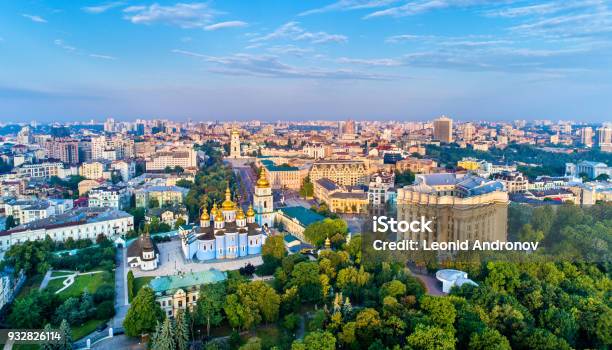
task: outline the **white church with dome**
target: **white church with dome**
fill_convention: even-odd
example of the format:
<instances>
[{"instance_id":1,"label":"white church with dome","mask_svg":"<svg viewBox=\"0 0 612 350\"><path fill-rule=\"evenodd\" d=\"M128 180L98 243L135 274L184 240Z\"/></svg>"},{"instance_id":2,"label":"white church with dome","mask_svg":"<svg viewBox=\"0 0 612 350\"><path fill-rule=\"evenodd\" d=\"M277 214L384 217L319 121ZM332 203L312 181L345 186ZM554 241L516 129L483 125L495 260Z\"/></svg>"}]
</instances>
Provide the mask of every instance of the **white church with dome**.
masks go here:
<instances>
[{"instance_id":1,"label":"white church with dome","mask_svg":"<svg viewBox=\"0 0 612 350\"><path fill-rule=\"evenodd\" d=\"M199 225L187 230L180 230L181 246L185 259L193 261L205 261L237 258L260 254L268 232L274 222L273 200L271 187L262 168L255 187L253 202L245 213L238 203L233 201L231 192L228 185L225 195L225 199L221 205L214 204L209 214L205 207L201 213Z\"/></svg>"}]
</instances>

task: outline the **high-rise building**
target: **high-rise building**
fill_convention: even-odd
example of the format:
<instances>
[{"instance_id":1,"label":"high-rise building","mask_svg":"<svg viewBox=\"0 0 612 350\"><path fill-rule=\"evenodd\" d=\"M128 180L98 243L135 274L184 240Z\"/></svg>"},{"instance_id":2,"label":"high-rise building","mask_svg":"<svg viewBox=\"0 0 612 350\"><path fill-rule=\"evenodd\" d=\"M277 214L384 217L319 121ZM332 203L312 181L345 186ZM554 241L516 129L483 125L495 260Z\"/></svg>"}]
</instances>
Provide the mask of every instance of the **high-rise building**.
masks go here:
<instances>
[{"instance_id":1,"label":"high-rise building","mask_svg":"<svg viewBox=\"0 0 612 350\"><path fill-rule=\"evenodd\" d=\"M463 140L467 142L472 141L474 137L476 130L472 123L465 123L463 127Z\"/></svg>"},{"instance_id":2,"label":"high-rise building","mask_svg":"<svg viewBox=\"0 0 612 350\"><path fill-rule=\"evenodd\" d=\"M53 159L57 159L64 163L69 164L79 164L79 141L72 139L65 138L67 139L54 139L46 142L45 147L48 157Z\"/></svg>"},{"instance_id":3,"label":"high-rise building","mask_svg":"<svg viewBox=\"0 0 612 350\"><path fill-rule=\"evenodd\" d=\"M612 127L611 127L607 125L603 125L603 126L597 129L598 136L597 139L598 146L606 146L612 144Z\"/></svg>"},{"instance_id":4,"label":"high-rise building","mask_svg":"<svg viewBox=\"0 0 612 350\"><path fill-rule=\"evenodd\" d=\"M447 117L443 116L434 120L433 125L434 132L433 133L433 139L444 143L450 143L453 141L452 132L453 131L452 126L452 119Z\"/></svg>"},{"instance_id":5,"label":"high-rise building","mask_svg":"<svg viewBox=\"0 0 612 350\"><path fill-rule=\"evenodd\" d=\"M580 133L581 139L581 143L587 147L591 147L593 143L593 131L591 127L586 127L582 128Z\"/></svg>"},{"instance_id":6,"label":"high-rise building","mask_svg":"<svg viewBox=\"0 0 612 350\"><path fill-rule=\"evenodd\" d=\"M240 141L240 135L238 131L236 130L232 130L230 140L230 158L240 158L241 156Z\"/></svg>"}]
</instances>

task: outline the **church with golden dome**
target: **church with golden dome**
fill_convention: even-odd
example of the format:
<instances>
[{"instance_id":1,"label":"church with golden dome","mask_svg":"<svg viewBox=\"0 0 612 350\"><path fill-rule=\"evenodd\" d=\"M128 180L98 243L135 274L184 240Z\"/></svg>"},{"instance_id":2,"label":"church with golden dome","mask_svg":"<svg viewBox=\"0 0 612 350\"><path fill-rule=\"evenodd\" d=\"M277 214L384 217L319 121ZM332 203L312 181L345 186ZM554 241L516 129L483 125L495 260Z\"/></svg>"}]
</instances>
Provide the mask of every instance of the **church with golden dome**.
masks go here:
<instances>
[{"instance_id":1,"label":"church with golden dome","mask_svg":"<svg viewBox=\"0 0 612 350\"><path fill-rule=\"evenodd\" d=\"M199 226L195 226L190 230L183 230L179 232L183 254L187 260L196 261L205 261L221 259L231 259L260 254L267 235L268 229L272 227L274 221L272 192L264 173L262 171L256 185L253 201L255 205L250 205L246 212L236 203L232 199L231 192L228 185L225 194L225 199L219 207L215 202L209 214L206 208L202 209Z\"/></svg>"}]
</instances>

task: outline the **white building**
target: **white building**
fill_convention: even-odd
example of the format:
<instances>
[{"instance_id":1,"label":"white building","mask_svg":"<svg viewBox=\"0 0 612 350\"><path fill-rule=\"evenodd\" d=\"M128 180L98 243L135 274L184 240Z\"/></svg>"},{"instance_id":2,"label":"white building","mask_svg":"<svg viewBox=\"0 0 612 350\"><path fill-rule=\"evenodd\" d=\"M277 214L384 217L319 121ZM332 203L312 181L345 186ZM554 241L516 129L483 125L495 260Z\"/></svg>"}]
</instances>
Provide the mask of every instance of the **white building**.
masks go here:
<instances>
[{"instance_id":1,"label":"white building","mask_svg":"<svg viewBox=\"0 0 612 350\"><path fill-rule=\"evenodd\" d=\"M181 147L170 147L155 153L148 158L146 162L146 171L162 171L169 167L173 169L177 166L179 166L185 169L197 167L196 153L192 147L183 146Z\"/></svg>"},{"instance_id":2,"label":"white building","mask_svg":"<svg viewBox=\"0 0 612 350\"><path fill-rule=\"evenodd\" d=\"M129 205L131 194L125 187L111 186L103 186L89 190L89 207L110 208L120 210L129 207Z\"/></svg>"},{"instance_id":3,"label":"white building","mask_svg":"<svg viewBox=\"0 0 612 350\"><path fill-rule=\"evenodd\" d=\"M474 286L478 286L478 284L468 278L468 274L462 271L450 269L444 269L436 272L436 279L442 283L442 291L445 293L449 293L452 287L460 287L465 284L473 285Z\"/></svg>"},{"instance_id":4,"label":"white building","mask_svg":"<svg viewBox=\"0 0 612 350\"><path fill-rule=\"evenodd\" d=\"M95 208L78 208L60 215L56 215L13 228L9 230L0 231L0 251L6 251L13 245L28 241L43 240L48 236L55 241L64 241L69 238L78 239L89 239L94 240L100 235L111 238L117 238L133 229L133 216L125 212L111 209Z\"/></svg>"},{"instance_id":5,"label":"white building","mask_svg":"<svg viewBox=\"0 0 612 350\"><path fill-rule=\"evenodd\" d=\"M378 173L371 175L369 184L368 189L368 200L371 205L383 205L388 202L391 196L391 193L396 193L390 190L394 189L395 181L395 174L393 173L378 172Z\"/></svg>"},{"instance_id":6,"label":"white building","mask_svg":"<svg viewBox=\"0 0 612 350\"><path fill-rule=\"evenodd\" d=\"M4 211L6 216L12 216L18 224L23 225L38 220L61 214L73 208L73 201L70 199L55 199L41 200L34 198L30 198L28 199L15 199L7 201L4 205Z\"/></svg>"},{"instance_id":7,"label":"white building","mask_svg":"<svg viewBox=\"0 0 612 350\"><path fill-rule=\"evenodd\" d=\"M31 179L48 179L54 176L62 177L62 172L63 164L59 162L54 163L28 164L16 169L18 176Z\"/></svg>"},{"instance_id":8,"label":"white building","mask_svg":"<svg viewBox=\"0 0 612 350\"><path fill-rule=\"evenodd\" d=\"M148 233L146 233L131 243L127 250L127 262L130 268L139 268L144 271L148 271L156 269L159 263L159 252L156 246L151 239Z\"/></svg>"}]
</instances>

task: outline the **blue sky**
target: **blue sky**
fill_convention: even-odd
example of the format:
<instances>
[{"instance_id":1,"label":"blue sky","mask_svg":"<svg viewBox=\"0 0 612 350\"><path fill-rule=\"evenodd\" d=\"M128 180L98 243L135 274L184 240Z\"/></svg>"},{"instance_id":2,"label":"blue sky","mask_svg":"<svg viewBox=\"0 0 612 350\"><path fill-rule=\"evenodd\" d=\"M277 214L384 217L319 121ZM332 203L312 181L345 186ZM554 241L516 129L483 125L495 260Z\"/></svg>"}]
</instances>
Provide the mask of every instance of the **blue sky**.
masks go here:
<instances>
[{"instance_id":1,"label":"blue sky","mask_svg":"<svg viewBox=\"0 0 612 350\"><path fill-rule=\"evenodd\" d=\"M558 119L584 121L612 120L612 4L611 0L553 1L497 0L385 0L295 1L265 0L186 2L166 1L88 1L14 0L0 2L0 121L52 121L100 119L109 116L127 120L144 117L204 120L265 120L366 119L427 120L443 113L460 120Z\"/></svg>"}]
</instances>

